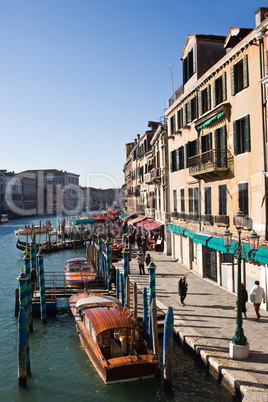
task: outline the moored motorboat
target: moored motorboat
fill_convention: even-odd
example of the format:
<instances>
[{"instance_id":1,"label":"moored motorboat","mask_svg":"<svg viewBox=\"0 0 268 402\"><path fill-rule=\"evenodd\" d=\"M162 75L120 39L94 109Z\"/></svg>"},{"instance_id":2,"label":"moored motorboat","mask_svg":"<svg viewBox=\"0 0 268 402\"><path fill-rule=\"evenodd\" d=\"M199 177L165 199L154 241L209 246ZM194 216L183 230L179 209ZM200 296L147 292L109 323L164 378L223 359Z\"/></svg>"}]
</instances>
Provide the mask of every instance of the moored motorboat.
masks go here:
<instances>
[{"instance_id":1,"label":"moored motorboat","mask_svg":"<svg viewBox=\"0 0 268 402\"><path fill-rule=\"evenodd\" d=\"M135 380L153 376L157 365L157 360L151 353L141 334L140 328L136 320L128 308L121 306L117 299L110 296L101 296L93 294L80 293L70 297L69 301L71 310L75 319L77 331L82 344L93 365L102 379L106 383L112 383Z\"/></svg>"},{"instance_id":2,"label":"moored motorboat","mask_svg":"<svg viewBox=\"0 0 268 402\"><path fill-rule=\"evenodd\" d=\"M86 288L90 286L97 278L97 273L93 266L92 262L86 258L82 257L76 257L67 260L64 270L65 280L68 286L72 288Z\"/></svg>"}]
</instances>

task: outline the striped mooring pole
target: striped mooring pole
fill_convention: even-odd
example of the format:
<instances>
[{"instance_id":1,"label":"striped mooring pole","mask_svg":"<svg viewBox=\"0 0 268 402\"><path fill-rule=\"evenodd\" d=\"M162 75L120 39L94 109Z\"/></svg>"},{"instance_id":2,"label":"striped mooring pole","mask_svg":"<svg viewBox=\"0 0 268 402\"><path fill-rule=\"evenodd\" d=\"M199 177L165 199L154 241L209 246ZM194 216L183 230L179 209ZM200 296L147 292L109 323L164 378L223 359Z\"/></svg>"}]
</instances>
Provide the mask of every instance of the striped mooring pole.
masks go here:
<instances>
[{"instance_id":1,"label":"striped mooring pole","mask_svg":"<svg viewBox=\"0 0 268 402\"><path fill-rule=\"evenodd\" d=\"M124 304L125 300L125 293L124 295L125 291L124 284L123 274L121 272L120 276L121 290L121 298L122 306L126 305Z\"/></svg>"},{"instance_id":2,"label":"striped mooring pole","mask_svg":"<svg viewBox=\"0 0 268 402\"><path fill-rule=\"evenodd\" d=\"M173 311L172 307L168 307L168 308L165 319L164 326L163 350L163 365L164 383L166 387L171 387L172 385L172 363L173 341L173 334L174 320Z\"/></svg>"},{"instance_id":3,"label":"striped mooring pole","mask_svg":"<svg viewBox=\"0 0 268 402\"><path fill-rule=\"evenodd\" d=\"M120 290L119 281L120 273L118 267L116 270L116 297L119 301L119 296Z\"/></svg>"},{"instance_id":4,"label":"striped mooring pole","mask_svg":"<svg viewBox=\"0 0 268 402\"><path fill-rule=\"evenodd\" d=\"M40 247L38 254L37 253L38 263L39 278L40 298L40 307L41 321L44 325L47 321L46 304L45 290L45 286L44 269L43 258L44 254L41 252L41 248Z\"/></svg>"},{"instance_id":5,"label":"striped mooring pole","mask_svg":"<svg viewBox=\"0 0 268 402\"><path fill-rule=\"evenodd\" d=\"M20 306L18 317L18 382L20 386L26 386L27 384L27 368L26 360L27 338L27 327L25 313L25 309L21 307Z\"/></svg>"},{"instance_id":6,"label":"striped mooring pole","mask_svg":"<svg viewBox=\"0 0 268 402\"><path fill-rule=\"evenodd\" d=\"M33 234L31 239L30 248L31 267L36 269L36 241L35 234Z\"/></svg>"},{"instance_id":7,"label":"striped mooring pole","mask_svg":"<svg viewBox=\"0 0 268 402\"><path fill-rule=\"evenodd\" d=\"M123 257L123 282L125 291L124 292L125 301L124 299L124 305L126 305L126 277L127 279L129 268L128 270L129 263L129 259L128 254L129 256L129 250L125 247L126 248L122 251Z\"/></svg>"},{"instance_id":8,"label":"striped mooring pole","mask_svg":"<svg viewBox=\"0 0 268 402\"><path fill-rule=\"evenodd\" d=\"M149 345L151 349L153 348L153 344L152 325L151 306L152 300L156 297L155 290L155 272L156 266L153 261L153 258L151 258L151 261L149 265L148 264L149 278L149 321L148 325L149 341Z\"/></svg>"},{"instance_id":9,"label":"striped mooring pole","mask_svg":"<svg viewBox=\"0 0 268 402\"><path fill-rule=\"evenodd\" d=\"M100 271L101 266L101 262L102 248L102 242L101 233L98 233L98 243L97 260L97 264L98 276Z\"/></svg>"},{"instance_id":10,"label":"striped mooring pole","mask_svg":"<svg viewBox=\"0 0 268 402\"><path fill-rule=\"evenodd\" d=\"M105 243L106 247L106 289L108 289L108 271L111 265L111 252L110 248L111 242L107 236L107 239Z\"/></svg>"},{"instance_id":11,"label":"striped mooring pole","mask_svg":"<svg viewBox=\"0 0 268 402\"><path fill-rule=\"evenodd\" d=\"M28 279L27 280L27 284L28 304L28 313L29 331L32 332L33 330L33 326L32 307L32 298L31 279L31 274L30 263L31 259L29 255L28 246L27 244L26 246L25 255L23 259L24 259L25 265L25 273Z\"/></svg>"},{"instance_id":12,"label":"striped mooring pole","mask_svg":"<svg viewBox=\"0 0 268 402\"><path fill-rule=\"evenodd\" d=\"M28 292L27 279L28 279L25 273L23 273L23 267L21 267L21 273L19 277L17 278L19 282L19 288L20 304L20 308L23 308L25 313L26 333L26 366L27 374L31 374L30 357L29 334L29 330L28 311Z\"/></svg>"},{"instance_id":13,"label":"striped mooring pole","mask_svg":"<svg viewBox=\"0 0 268 402\"><path fill-rule=\"evenodd\" d=\"M144 288L143 291L143 336L146 341L147 339L147 332L148 314L148 303L147 292L147 288Z\"/></svg>"}]
</instances>

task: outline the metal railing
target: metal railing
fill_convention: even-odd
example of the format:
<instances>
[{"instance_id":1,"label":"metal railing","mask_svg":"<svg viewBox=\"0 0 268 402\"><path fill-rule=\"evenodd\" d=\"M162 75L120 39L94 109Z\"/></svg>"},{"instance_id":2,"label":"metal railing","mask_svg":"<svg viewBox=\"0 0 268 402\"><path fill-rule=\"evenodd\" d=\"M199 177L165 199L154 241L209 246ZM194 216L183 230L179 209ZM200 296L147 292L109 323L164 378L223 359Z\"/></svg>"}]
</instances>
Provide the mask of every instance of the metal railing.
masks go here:
<instances>
[{"instance_id":1,"label":"metal railing","mask_svg":"<svg viewBox=\"0 0 268 402\"><path fill-rule=\"evenodd\" d=\"M197 174L203 172L220 169L224 168L233 171L234 162L234 158L230 151L226 149L213 149L194 156L188 158L189 174Z\"/></svg>"}]
</instances>

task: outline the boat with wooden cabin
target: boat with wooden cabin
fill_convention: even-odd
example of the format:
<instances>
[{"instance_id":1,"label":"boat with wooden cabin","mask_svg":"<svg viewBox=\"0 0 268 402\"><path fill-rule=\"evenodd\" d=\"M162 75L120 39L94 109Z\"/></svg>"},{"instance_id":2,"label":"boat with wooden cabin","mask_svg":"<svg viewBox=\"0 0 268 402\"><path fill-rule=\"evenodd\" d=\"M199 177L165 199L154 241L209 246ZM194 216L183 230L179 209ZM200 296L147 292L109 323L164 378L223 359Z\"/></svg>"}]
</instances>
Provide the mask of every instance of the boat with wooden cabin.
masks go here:
<instances>
[{"instance_id":1,"label":"boat with wooden cabin","mask_svg":"<svg viewBox=\"0 0 268 402\"><path fill-rule=\"evenodd\" d=\"M73 288L87 288L95 281L97 277L97 273L91 261L84 257L76 257L67 260L64 270L65 280L68 287Z\"/></svg>"},{"instance_id":2,"label":"boat with wooden cabin","mask_svg":"<svg viewBox=\"0 0 268 402\"><path fill-rule=\"evenodd\" d=\"M146 342L142 336L139 325L134 317L128 308L121 306L119 300L111 296L81 293L70 297L69 301L71 310L75 318L76 328L81 342L87 354L98 373L105 384L136 380L153 376L157 365L157 361L154 355L151 354Z\"/></svg>"}]
</instances>

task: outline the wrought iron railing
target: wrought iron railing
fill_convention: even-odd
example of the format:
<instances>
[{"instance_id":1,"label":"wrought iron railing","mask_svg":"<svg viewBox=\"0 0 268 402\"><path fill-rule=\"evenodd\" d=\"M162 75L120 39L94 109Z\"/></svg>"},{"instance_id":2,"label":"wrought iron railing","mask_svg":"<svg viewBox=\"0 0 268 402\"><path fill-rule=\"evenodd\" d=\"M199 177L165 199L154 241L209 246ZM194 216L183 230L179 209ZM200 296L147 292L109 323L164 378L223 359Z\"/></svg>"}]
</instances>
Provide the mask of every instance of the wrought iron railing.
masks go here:
<instances>
[{"instance_id":1,"label":"wrought iron railing","mask_svg":"<svg viewBox=\"0 0 268 402\"><path fill-rule=\"evenodd\" d=\"M214 220L213 219L213 215L205 214L207 215L203 215L201 216L201 220L204 224L208 224L213 225Z\"/></svg>"},{"instance_id":2,"label":"wrought iron railing","mask_svg":"<svg viewBox=\"0 0 268 402\"><path fill-rule=\"evenodd\" d=\"M193 156L188 159L189 173L192 174L196 174L200 172L204 172L208 171L215 170L222 168L228 168L233 171L234 159L233 155L231 153L228 149L213 149L203 153Z\"/></svg>"},{"instance_id":3,"label":"wrought iron railing","mask_svg":"<svg viewBox=\"0 0 268 402\"><path fill-rule=\"evenodd\" d=\"M218 215L214 217L215 224L220 225L224 225L229 226L229 216L227 215Z\"/></svg>"}]
</instances>

